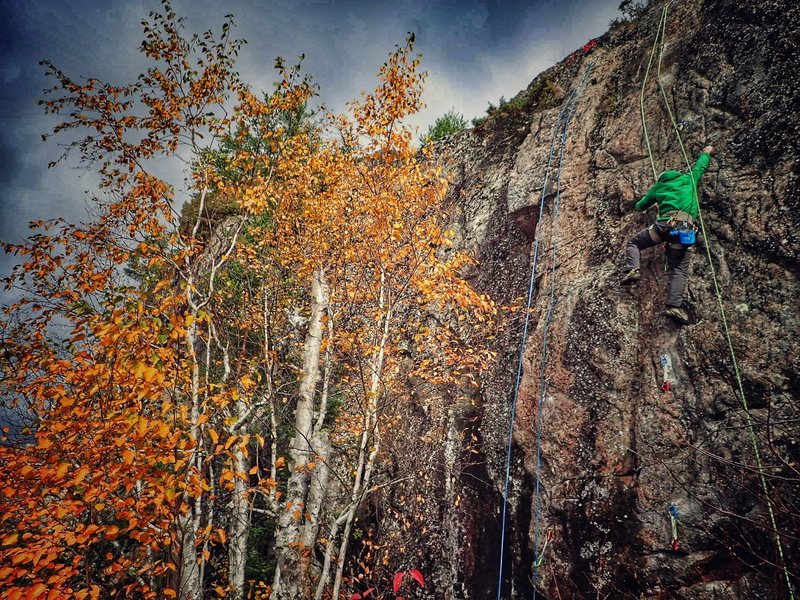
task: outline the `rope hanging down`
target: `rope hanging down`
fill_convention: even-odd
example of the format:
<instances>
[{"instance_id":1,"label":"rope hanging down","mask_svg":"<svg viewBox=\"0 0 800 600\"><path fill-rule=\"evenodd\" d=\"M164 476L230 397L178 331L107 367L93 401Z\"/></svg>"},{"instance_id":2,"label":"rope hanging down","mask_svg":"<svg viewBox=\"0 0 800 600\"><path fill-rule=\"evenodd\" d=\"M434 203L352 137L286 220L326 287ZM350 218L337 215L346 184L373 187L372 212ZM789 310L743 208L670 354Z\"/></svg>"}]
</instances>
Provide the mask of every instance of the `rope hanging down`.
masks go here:
<instances>
[{"instance_id":1,"label":"rope hanging down","mask_svg":"<svg viewBox=\"0 0 800 600\"><path fill-rule=\"evenodd\" d=\"M692 178L693 190L698 208L698 216L720 316L733 368L741 403L744 409L761 485L768 510L776 547L783 570L790 600L795 600L794 590L786 562L781 538L770 495L770 490L767 482L759 445L743 384L726 316L721 289L713 262L696 187ZM667 17L667 5L663 9L642 88L641 101L643 131L653 172L656 178L656 171L645 121L644 104L644 92L653 57L658 46L659 52L656 77L661 95L673 128L676 134L682 156L689 171L691 171L691 163L682 140L679 128L670 105L661 77L661 73Z\"/></svg>"},{"instance_id":2,"label":"rope hanging down","mask_svg":"<svg viewBox=\"0 0 800 600\"><path fill-rule=\"evenodd\" d=\"M552 251L550 285L548 307L542 330L542 354L540 364L540 391L537 405L536 432L536 468L534 500L535 506L534 549L535 553L533 567L533 600L537 594L538 572L547 543L539 552L539 539L541 531L541 492L542 436L542 410L549 382L546 376L547 361L549 356L548 347L548 335L554 312L556 302L555 296L558 238L558 228L560 212L561 188L561 177L570 122L575 111L579 92L584 88L593 68L593 64L589 63L580 83L571 100L572 105L565 119L561 140L560 155L557 177L556 194L554 202L551 235Z\"/></svg>"},{"instance_id":3,"label":"rope hanging down","mask_svg":"<svg viewBox=\"0 0 800 600\"><path fill-rule=\"evenodd\" d=\"M519 388L521 383L523 359L528 333L530 321L530 311L535 288L535 277L539 251L539 234L544 210L546 193L558 131L567 103L565 102L558 116L553 132L540 200L539 214L535 234L531 273L529 284L525 317L519 352L517 369L512 399L510 420L508 436L501 530L499 567L497 593L497 600L501 600L502 590L508 503L508 497L510 478L514 425Z\"/></svg>"},{"instance_id":4,"label":"rope hanging down","mask_svg":"<svg viewBox=\"0 0 800 600\"><path fill-rule=\"evenodd\" d=\"M549 181L552 173L554 155L557 141L561 143L561 154L557 173L558 183L556 202L560 202L560 177L568 126L575 108L577 93L577 88L571 91L561 108L554 126L542 188L538 217L534 239L534 244L523 331L520 344L516 374L512 400L507 446L500 547L497 593L497 600L502 600L503 572L505 553L505 543L507 531L508 500L516 407L522 378L523 360L530 324L531 309L536 286L535 282L539 255L539 247L542 219L544 212ZM584 86L592 67L590 63L580 85ZM537 443L537 464L540 458L540 443ZM538 527L539 520L537 515L537 528L535 536L538 538ZM537 490L538 486L538 463L537 465ZM538 549L538 539L534 546ZM557 212L553 218L557 218Z\"/></svg>"}]
</instances>

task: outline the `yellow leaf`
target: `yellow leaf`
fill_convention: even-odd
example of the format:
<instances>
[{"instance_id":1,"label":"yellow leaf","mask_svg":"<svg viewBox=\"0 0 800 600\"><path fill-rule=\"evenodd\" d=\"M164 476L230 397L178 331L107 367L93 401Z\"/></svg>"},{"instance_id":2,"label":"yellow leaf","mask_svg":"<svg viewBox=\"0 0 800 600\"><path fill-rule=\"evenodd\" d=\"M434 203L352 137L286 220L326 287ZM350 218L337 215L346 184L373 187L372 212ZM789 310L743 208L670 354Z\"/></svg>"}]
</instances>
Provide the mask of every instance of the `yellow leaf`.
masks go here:
<instances>
[{"instance_id":1,"label":"yellow leaf","mask_svg":"<svg viewBox=\"0 0 800 600\"><path fill-rule=\"evenodd\" d=\"M89 468L84 465L79 469L74 478L72 483L75 484L82 482L87 476L89 472Z\"/></svg>"},{"instance_id":2,"label":"yellow leaf","mask_svg":"<svg viewBox=\"0 0 800 600\"><path fill-rule=\"evenodd\" d=\"M18 537L19 537L17 533L12 534L4 537L2 542L2 546L8 546L14 544L18 541Z\"/></svg>"},{"instance_id":3,"label":"yellow leaf","mask_svg":"<svg viewBox=\"0 0 800 600\"><path fill-rule=\"evenodd\" d=\"M129 465L133 464L133 459L134 461L135 453L131 450L126 448L123 452L123 461L124 463Z\"/></svg>"},{"instance_id":4,"label":"yellow leaf","mask_svg":"<svg viewBox=\"0 0 800 600\"><path fill-rule=\"evenodd\" d=\"M217 444L219 440L219 436L217 432L213 429L208 429L208 433L211 439L214 444Z\"/></svg>"},{"instance_id":5,"label":"yellow leaf","mask_svg":"<svg viewBox=\"0 0 800 600\"><path fill-rule=\"evenodd\" d=\"M142 376L143 372L146 367L143 363L137 361L133 365L131 369L132 373L138 377Z\"/></svg>"},{"instance_id":6,"label":"yellow leaf","mask_svg":"<svg viewBox=\"0 0 800 600\"><path fill-rule=\"evenodd\" d=\"M158 369L153 367L146 367L143 374L144 378L147 382L151 382L155 380L159 377L160 373Z\"/></svg>"}]
</instances>

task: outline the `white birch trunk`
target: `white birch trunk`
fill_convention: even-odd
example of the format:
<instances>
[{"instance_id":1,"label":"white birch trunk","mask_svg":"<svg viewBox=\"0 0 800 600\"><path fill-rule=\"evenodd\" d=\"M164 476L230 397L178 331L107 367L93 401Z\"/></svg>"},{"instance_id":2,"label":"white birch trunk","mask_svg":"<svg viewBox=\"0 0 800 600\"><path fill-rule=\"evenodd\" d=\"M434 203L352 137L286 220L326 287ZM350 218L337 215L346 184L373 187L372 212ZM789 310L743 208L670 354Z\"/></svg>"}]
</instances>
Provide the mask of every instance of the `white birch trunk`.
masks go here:
<instances>
[{"instance_id":1,"label":"white birch trunk","mask_svg":"<svg viewBox=\"0 0 800 600\"><path fill-rule=\"evenodd\" d=\"M451 581L455 583L459 581L458 575L462 562L461 558L463 546L462 533L463 529L459 497L459 483L457 469L458 462L463 443L458 428L458 421L455 414L456 408L449 410L446 426L447 430L444 454L445 458L445 505L451 508L446 511L445 520L447 535L448 554L452 557L449 565ZM460 595L455 585L446 587L444 600L456 600Z\"/></svg>"},{"instance_id":2,"label":"white birch trunk","mask_svg":"<svg viewBox=\"0 0 800 600\"><path fill-rule=\"evenodd\" d=\"M332 449L326 432L321 432L313 437L313 444L316 451L315 461L316 465L311 473L306 510L307 518L304 524L301 537L301 546L305 551L302 555L299 573L300 580L305 584L304 597L310 599L312 592L312 583L313 579L311 570L313 553L319 531L320 521L329 481L330 469L328 463Z\"/></svg>"},{"instance_id":3,"label":"white birch trunk","mask_svg":"<svg viewBox=\"0 0 800 600\"><path fill-rule=\"evenodd\" d=\"M230 600L240 600L244 598L245 572L248 537L250 525L250 516L248 490L248 484L237 476L234 480L234 488L230 506L228 536L229 584L230 588L229 595ZM233 452L235 462L234 467L237 472L247 473L249 464L247 459L241 449L236 446Z\"/></svg>"},{"instance_id":4,"label":"white birch trunk","mask_svg":"<svg viewBox=\"0 0 800 600\"><path fill-rule=\"evenodd\" d=\"M185 482L189 482L194 471L202 461L200 454L200 448L202 443L201 432L198 425L199 413L200 373L197 352L197 318L198 308L195 299L195 286L194 267L188 251L185 258L186 280L185 296L191 320L186 329L186 344L191 366L191 386L189 412L191 423L191 432L196 443L186 467ZM183 502L189 507L179 515L177 524L179 536L179 580L178 597L183 600L200 600L202 587L196 545L200 513L197 499L192 499L188 493L183 493ZM190 245L193 245L198 231L207 193L207 188L201 192L198 214L192 231Z\"/></svg>"},{"instance_id":5,"label":"white birch trunk","mask_svg":"<svg viewBox=\"0 0 800 600\"><path fill-rule=\"evenodd\" d=\"M233 467L235 474L233 481L234 485L229 509L227 534L228 541L229 600L243 600L245 590L245 572L251 512L248 481L249 461L239 444L234 444L231 449L233 456ZM247 409L243 402L237 402L239 415L243 416Z\"/></svg>"},{"instance_id":6,"label":"white birch trunk","mask_svg":"<svg viewBox=\"0 0 800 600\"><path fill-rule=\"evenodd\" d=\"M322 600L325 587L328 581L328 577L332 561L333 550L335 547L335 541L337 537L340 524L340 519L333 519L331 525L328 537L328 542L326 547L322 569L313 600Z\"/></svg>"},{"instance_id":7,"label":"white birch trunk","mask_svg":"<svg viewBox=\"0 0 800 600\"><path fill-rule=\"evenodd\" d=\"M202 582L196 546L197 535L200 523L200 512L199 499L194 499L185 493L183 499L188 506L187 510L178 517L178 528L180 535L180 573L179 598L186 600L201 600ZM195 320L187 327L186 340L191 361L192 376L190 406L191 431L196 444L191 458L188 463L185 477L188 484L195 469L202 471L199 467L202 462L201 451L202 433L196 424L199 418L199 396L200 376L196 350L197 330ZM193 303L188 288L187 292L191 307ZM194 283L190 277L188 284L190 286Z\"/></svg>"},{"instance_id":8,"label":"white birch trunk","mask_svg":"<svg viewBox=\"0 0 800 600\"><path fill-rule=\"evenodd\" d=\"M292 471L287 486L285 509L279 519L276 534L277 565L272 594L276 600L296 600L301 598L306 583L300 580L301 557L305 549L300 546L308 493L309 479L307 465L314 453L311 444L314 409L314 393L319 377L319 368L324 314L327 308L327 297L323 272L319 270L314 273L311 290L311 312L304 346L302 371L298 392L298 401L295 413L295 436L291 439L290 466Z\"/></svg>"},{"instance_id":9,"label":"white birch trunk","mask_svg":"<svg viewBox=\"0 0 800 600\"><path fill-rule=\"evenodd\" d=\"M268 299L265 294L263 308L264 355L266 379L268 407L270 427L270 477L272 481L277 481L277 468L276 464L277 456L277 438L278 434L277 425L277 417L275 407L275 401L274 388L272 376L272 361L269 331L269 316ZM277 504L276 499L276 487L269 490L269 500L272 505Z\"/></svg>"},{"instance_id":10,"label":"white birch trunk","mask_svg":"<svg viewBox=\"0 0 800 600\"><path fill-rule=\"evenodd\" d=\"M310 599L312 595L312 560L319 532L330 475L330 460L332 449L328 433L324 428L327 411L332 366L334 329L334 319L333 312L329 305L327 325L327 342L325 354L322 391L314 425L312 445L316 452L315 460L316 468L312 471L308 495L307 508L308 519L304 525L301 543L308 551L304 553L300 571L301 580L307 583L303 596Z\"/></svg>"}]
</instances>

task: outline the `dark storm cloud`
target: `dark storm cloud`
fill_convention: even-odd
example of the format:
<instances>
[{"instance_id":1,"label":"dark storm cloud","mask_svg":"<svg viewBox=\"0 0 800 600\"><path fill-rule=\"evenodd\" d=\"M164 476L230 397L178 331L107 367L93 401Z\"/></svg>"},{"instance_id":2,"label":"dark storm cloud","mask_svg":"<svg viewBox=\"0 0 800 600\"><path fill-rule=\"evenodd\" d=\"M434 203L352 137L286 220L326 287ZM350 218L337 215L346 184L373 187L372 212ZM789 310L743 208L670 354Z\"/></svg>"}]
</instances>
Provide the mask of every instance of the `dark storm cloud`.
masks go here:
<instances>
[{"instance_id":1,"label":"dark storm cloud","mask_svg":"<svg viewBox=\"0 0 800 600\"><path fill-rule=\"evenodd\" d=\"M243 78L257 89L270 90L274 77L273 61L278 54L293 62L304 52L304 67L321 87L321 98L331 110L344 111L346 101L375 86L375 72L395 45L402 44L408 31L416 33L418 51L424 55L423 66L429 73L424 100L429 107L411 120L423 129L438 116L453 107L470 118L482 114L488 103L512 96L525 87L535 75L607 28L619 0L401 0L390 2L371 0L226 0L172 0L177 13L186 17L186 33L220 28L225 14L234 13L237 26L235 34L248 40L236 64ZM120 83L132 80L146 64L137 49L142 39L140 21L161 5L155 0L14 0L0 3L0 90L0 239L19 242L27 233L27 221L58 216L80 221L84 213L84 191L94 189L95 178L67 163L49 171L46 165L60 155L59 139L42 142L41 135L51 130L58 118L45 115L37 103L49 83L38 61L48 58L72 77L94 77ZM8 271L9 259L0 254L0 274Z\"/></svg>"}]
</instances>

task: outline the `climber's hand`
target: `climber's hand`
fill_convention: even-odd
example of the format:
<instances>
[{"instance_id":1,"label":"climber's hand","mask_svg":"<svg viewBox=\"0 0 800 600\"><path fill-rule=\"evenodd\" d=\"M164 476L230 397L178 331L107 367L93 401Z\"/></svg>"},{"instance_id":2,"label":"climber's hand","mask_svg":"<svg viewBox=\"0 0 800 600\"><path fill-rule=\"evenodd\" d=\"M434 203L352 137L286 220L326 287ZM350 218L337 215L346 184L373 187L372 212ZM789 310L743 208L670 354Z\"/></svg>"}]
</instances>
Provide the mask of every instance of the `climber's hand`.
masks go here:
<instances>
[{"instance_id":1,"label":"climber's hand","mask_svg":"<svg viewBox=\"0 0 800 600\"><path fill-rule=\"evenodd\" d=\"M703 152L712 153L713 151L713 146L709 145L703 148Z\"/></svg>"}]
</instances>

